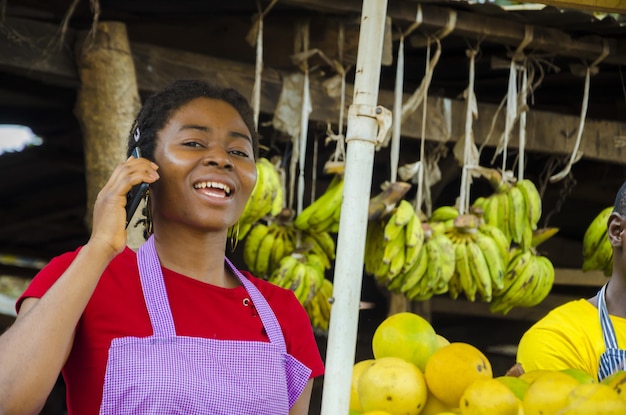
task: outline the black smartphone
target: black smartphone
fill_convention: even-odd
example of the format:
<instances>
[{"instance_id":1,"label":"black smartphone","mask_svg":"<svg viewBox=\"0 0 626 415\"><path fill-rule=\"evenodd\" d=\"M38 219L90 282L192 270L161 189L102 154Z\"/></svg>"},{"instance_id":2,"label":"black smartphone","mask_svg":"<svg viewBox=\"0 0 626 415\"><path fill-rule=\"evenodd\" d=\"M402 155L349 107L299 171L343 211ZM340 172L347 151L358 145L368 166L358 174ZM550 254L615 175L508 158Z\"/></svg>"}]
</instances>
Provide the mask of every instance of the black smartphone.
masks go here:
<instances>
[{"instance_id":1,"label":"black smartphone","mask_svg":"<svg viewBox=\"0 0 626 415\"><path fill-rule=\"evenodd\" d=\"M143 183L133 186L127 195L126 212L126 226L127 228L138 207L141 201L145 196L149 188L149 183ZM136 158L141 158L141 153L139 147L135 147L131 155Z\"/></svg>"}]
</instances>

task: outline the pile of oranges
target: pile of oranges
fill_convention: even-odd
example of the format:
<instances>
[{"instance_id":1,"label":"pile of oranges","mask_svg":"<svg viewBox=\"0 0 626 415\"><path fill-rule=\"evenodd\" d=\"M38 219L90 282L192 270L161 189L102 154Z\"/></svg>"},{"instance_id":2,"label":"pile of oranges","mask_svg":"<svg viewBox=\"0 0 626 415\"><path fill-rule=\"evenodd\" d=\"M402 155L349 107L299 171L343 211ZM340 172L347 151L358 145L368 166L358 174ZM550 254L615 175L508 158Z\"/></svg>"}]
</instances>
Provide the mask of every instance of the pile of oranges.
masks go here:
<instances>
[{"instance_id":1,"label":"pile of oranges","mask_svg":"<svg viewBox=\"0 0 626 415\"><path fill-rule=\"evenodd\" d=\"M543 370L525 373L519 377L505 376L494 377L491 364L486 356L475 346L462 342L450 342L435 331L427 320L414 313L404 312L387 317L377 328L371 341L374 358L356 362L353 368L350 401L350 415L448 415L452 414L469 415L531 415L626 414L626 371L619 372L599 383L593 377L575 369L556 371Z\"/></svg>"}]
</instances>

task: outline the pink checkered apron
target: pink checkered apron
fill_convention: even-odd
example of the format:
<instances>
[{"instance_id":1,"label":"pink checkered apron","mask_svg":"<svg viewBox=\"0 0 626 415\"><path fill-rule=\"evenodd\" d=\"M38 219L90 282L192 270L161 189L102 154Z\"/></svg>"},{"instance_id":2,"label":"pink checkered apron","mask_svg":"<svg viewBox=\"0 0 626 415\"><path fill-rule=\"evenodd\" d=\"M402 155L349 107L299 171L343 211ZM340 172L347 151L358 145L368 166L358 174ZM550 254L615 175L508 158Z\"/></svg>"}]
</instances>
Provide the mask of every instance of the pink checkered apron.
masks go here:
<instances>
[{"instance_id":1,"label":"pink checkered apron","mask_svg":"<svg viewBox=\"0 0 626 415\"><path fill-rule=\"evenodd\" d=\"M143 291L154 333L151 337L127 337L114 339L110 347L104 384L103 398L100 410L100 415L149 414L170 415L218 414L231 415L239 414L270 415L287 414L307 384L311 370L287 353L284 338L278 322L268 303L256 287L243 276L226 257L225 262L237 276L249 294L267 333L270 342L220 340L181 336L176 334L159 260L152 237L138 250L138 263Z\"/></svg>"}]
</instances>

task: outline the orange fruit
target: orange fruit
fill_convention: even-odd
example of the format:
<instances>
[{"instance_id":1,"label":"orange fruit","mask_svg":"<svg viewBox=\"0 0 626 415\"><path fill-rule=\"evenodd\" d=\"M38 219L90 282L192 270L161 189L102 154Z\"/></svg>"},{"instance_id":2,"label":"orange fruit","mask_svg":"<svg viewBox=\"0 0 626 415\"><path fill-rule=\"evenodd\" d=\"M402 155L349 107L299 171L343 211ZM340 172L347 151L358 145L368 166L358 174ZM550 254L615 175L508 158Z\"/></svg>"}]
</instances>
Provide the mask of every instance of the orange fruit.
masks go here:
<instances>
[{"instance_id":1,"label":"orange fruit","mask_svg":"<svg viewBox=\"0 0 626 415\"><path fill-rule=\"evenodd\" d=\"M426 319L414 313L406 312L402 312L387 317L375 330L372 341L372 347L374 358L377 359L383 357L398 357L414 364L423 372L427 361L434 351L439 348L437 336L433 327Z\"/></svg>"},{"instance_id":2,"label":"orange fruit","mask_svg":"<svg viewBox=\"0 0 626 415\"><path fill-rule=\"evenodd\" d=\"M615 372L602 380L600 383L607 385L614 389L618 394L622 400L626 403L626 370L620 370Z\"/></svg>"},{"instance_id":3,"label":"orange fruit","mask_svg":"<svg viewBox=\"0 0 626 415\"><path fill-rule=\"evenodd\" d=\"M521 402L510 389L498 380L491 378L485 379L478 379L469 385L465 390L460 400L460 411L462 415L482 415L486 414L493 415L518 415Z\"/></svg>"},{"instance_id":4,"label":"orange fruit","mask_svg":"<svg viewBox=\"0 0 626 415\"><path fill-rule=\"evenodd\" d=\"M427 387L422 372L413 364L397 357L384 357L378 359L364 370L359 378L358 387L359 400L364 412L377 410L386 411L393 415L418 415L424 407L427 397Z\"/></svg>"},{"instance_id":5,"label":"orange fruit","mask_svg":"<svg viewBox=\"0 0 626 415\"><path fill-rule=\"evenodd\" d=\"M437 398L432 392L428 391L426 403L420 415L440 415L443 413L447 413L452 412L452 408L446 405Z\"/></svg>"},{"instance_id":6,"label":"orange fruit","mask_svg":"<svg viewBox=\"0 0 626 415\"><path fill-rule=\"evenodd\" d=\"M438 342L439 347L442 347L447 345L450 344L450 341L446 338L443 336L439 334L436 334Z\"/></svg>"},{"instance_id":7,"label":"orange fruit","mask_svg":"<svg viewBox=\"0 0 626 415\"><path fill-rule=\"evenodd\" d=\"M522 403L524 415L556 415L566 404L568 394L576 387L581 384L575 378L568 374L556 370L554 371L547 371L536 378L528 387L524 396Z\"/></svg>"},{"instance_id":8,"label":"orange fruit","mask_svg":"<svg viewBox=\"0 0 626 415\"><path fill-rule=\"evenodd\" d=\"M559 415L587 415L591 414L614 415L621 415L626 414L626 403L623 402L617 392L607 385L599 383L582 383L576 387L568 394L565 406L559 411Z\"/></svg>"},{"instance_id":9,"label":"orange fruit","mask_svg":"<svg viewBox=\"0 0 626 415\"><path fill-rule=\"evenodd\" d=\"M367 359L358 362L353 365L352 374L351 386L350 401L350 410L361 411L362 409L358 395L358 381L360 376L365 369L373 364L376 361L373 359Z\"/></svg>"},{"instance_id":10,"label":"orange fruit","mask_svg":"<svg viewBox=\"0 0 626 415\"><path fill-rule=\"evenodd\" d=\"M560 371L567 374L572 376L581 383L597 383L597 378L596 378L583 370L578 368L567 368Z\"/></svg>"},{"instance_id":11,"label":"orange fruit","mask_svg":"<svg viewBox=\"0 0 626 415\"><path fill-rule=\"evenodd\" d=\"M529 385L527 381L518 377L510 376L501 376L494 378L494 379L500 382L511 390L520 401L522 400L525 393Z\"/></svg>"},{"instance_id":12,"label":"orange fruit","mask_svg":"<svg viewBox=\"0 0 626 415\"><path fill-rule=\"evenodd\" d=\"M424 376L429 390L446 405L452 408L458 408L461 397L467 387L477 379L484 379L493 378L492 366L486 356L477 348L471 344L460 342L454 342L440 348L432 354L426 365Z\"/></svg>"}]
</instances>

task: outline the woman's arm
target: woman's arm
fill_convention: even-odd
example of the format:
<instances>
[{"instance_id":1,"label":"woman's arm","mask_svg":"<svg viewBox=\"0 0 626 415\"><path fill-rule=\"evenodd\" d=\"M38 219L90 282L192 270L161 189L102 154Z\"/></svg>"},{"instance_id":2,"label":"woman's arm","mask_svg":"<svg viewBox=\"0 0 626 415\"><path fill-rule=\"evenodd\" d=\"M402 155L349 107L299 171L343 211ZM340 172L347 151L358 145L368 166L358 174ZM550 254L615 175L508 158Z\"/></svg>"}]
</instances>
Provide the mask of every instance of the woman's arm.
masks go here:
<instances>
[{"instance_id":1,"label":"woman's arm","mask_svg":"<svg viewBox=\"0 0 626 415\"><path fill-rule=\"evenodd\" d=\"M310 379L302 392L299 397L290 410L289 415L308 415L310 402L311 397L313 388L314 380Z\"/></svg>"},{"instance_id":2,"label":"woman's arm","mask_svg":"<svg viewBox=\"0 0 626 415\"><path fill-rule=\"evenodd\" d=\"M72 347L75 328L103 272L111 260L124 249L126 243L125 210L126 194L134 184L144 181L151 183L157 180L156 165L144 159L132 159L117 167L108 182L99 193L94 208L93 230L90 239L67 269L51 287L41 299L25 299L15 322L0 338L0 415L11 414L35 414L40 411L54 385Z\"/></svg>"}]
</instances>

